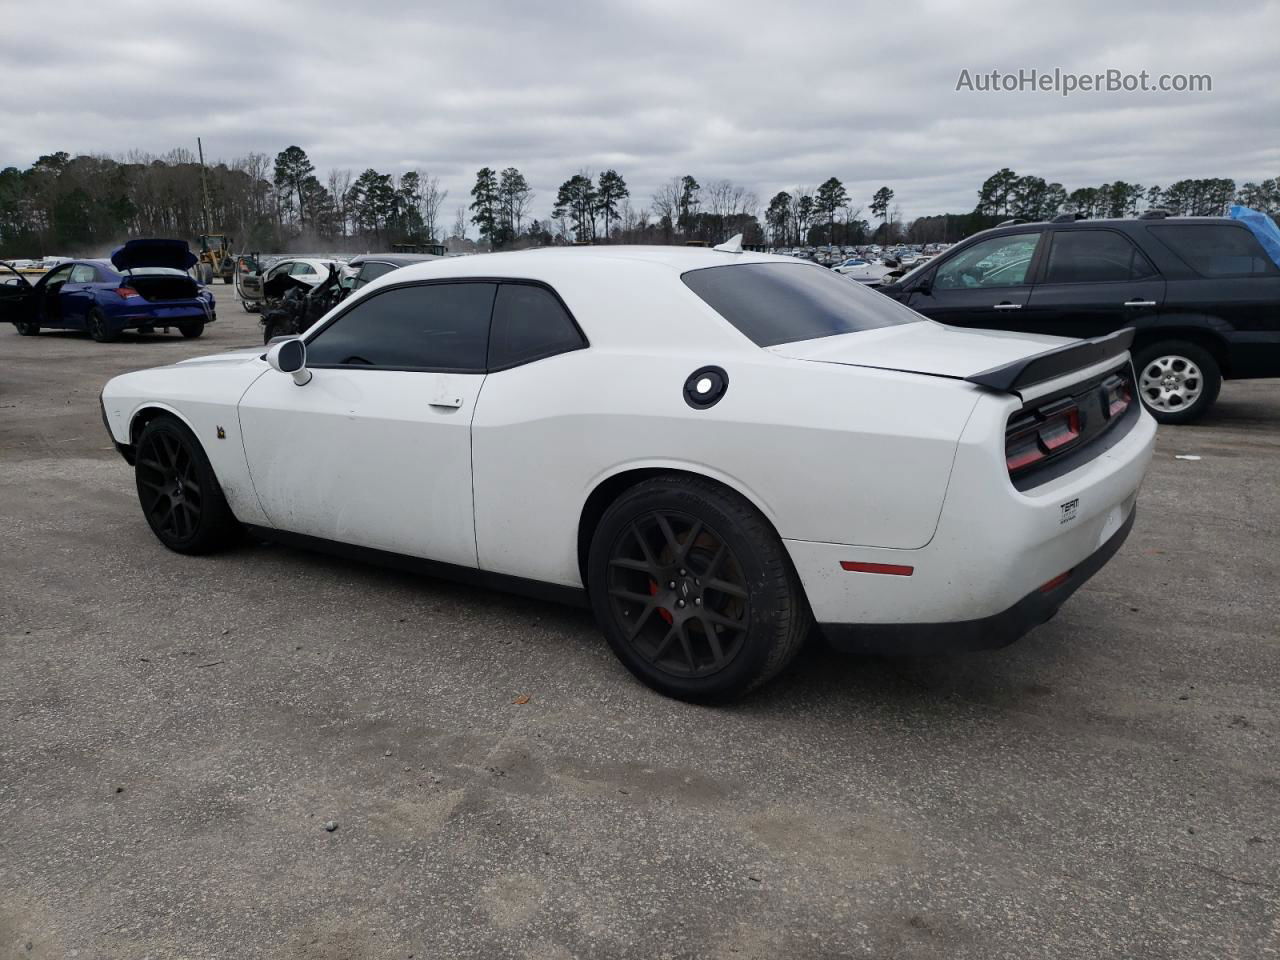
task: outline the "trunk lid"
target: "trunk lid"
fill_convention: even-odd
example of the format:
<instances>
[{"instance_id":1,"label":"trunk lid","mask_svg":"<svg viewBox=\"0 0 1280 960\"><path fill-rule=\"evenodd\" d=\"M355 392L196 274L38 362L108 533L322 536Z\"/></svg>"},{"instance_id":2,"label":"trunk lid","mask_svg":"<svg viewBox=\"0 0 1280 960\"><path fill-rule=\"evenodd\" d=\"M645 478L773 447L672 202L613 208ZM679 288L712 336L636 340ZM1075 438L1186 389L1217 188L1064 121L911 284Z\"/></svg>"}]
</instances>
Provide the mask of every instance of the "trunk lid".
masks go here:
<instances>
[{"instance_id":1,"label":"trunk lid","mask_svg":"<svg viewBox=\"0 0 1280 960\"><path fill-rule=\"evenodd\" d=\"M141 267L161 267L186 271L196 264L197 259L185 241L177 239L151 238L129 240L111 253L110 260L117 269L126 271Z\"/></svg>"},{"instance_id":2,"label":"trunk lid","mask_svg":"<svg viewBox=\"0 0 1280 960\"><path fill-rule=\"evenodd\" d=\"M953 328L929 320L773 346L767 349L778 355L792 359L849 365L959 379L965 379L995 368L1034 357L1076 342L1064 338L1024 333Z\"/></svg>"}]
</instances>

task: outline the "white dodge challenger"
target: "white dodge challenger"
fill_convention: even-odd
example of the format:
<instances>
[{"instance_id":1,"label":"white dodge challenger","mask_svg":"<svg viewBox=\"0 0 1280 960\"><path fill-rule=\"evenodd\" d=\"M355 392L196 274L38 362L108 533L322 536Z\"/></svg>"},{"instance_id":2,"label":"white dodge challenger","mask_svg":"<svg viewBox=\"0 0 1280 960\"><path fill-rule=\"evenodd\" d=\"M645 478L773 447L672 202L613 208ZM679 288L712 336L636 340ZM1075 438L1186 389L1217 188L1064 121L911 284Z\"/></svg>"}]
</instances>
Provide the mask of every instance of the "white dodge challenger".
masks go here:
<instances>
[{"instance_id":1,"label":"white dodge challenger","mask_svg":"<svg viewBox=\"0 0 1280 960\"><path fill-rule=\"evenodd\" d=\"M117 447L134 469L143 514L158 539L175 552L202 553L229 544L247 528L258 536L590 605L613 651L639 679L666 694L697 701L732 698L762 683L786 666L814 625L836 647L863 652L910 653L1003 646L1045 620L1118 550L1133 525L1136 496L1153 449L1155 423L1134 400L1128 331L1090 341L948 328L812 263L738 251L625 246L531 251L441 260L397 270L361 289L298 338L115 377L102 392L103 417Z\"/></svg>"}]
</instances>

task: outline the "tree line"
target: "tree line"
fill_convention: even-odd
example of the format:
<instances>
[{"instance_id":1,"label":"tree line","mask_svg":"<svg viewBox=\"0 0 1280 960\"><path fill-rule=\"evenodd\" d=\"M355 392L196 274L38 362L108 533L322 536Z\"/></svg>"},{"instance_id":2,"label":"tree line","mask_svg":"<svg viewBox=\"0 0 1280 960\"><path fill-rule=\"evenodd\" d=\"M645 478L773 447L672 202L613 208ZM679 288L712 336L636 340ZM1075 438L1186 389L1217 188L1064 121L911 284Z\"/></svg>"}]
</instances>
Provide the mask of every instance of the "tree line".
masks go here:
<instances>
[{"instance_id":1,"label":"tree line","mask_svg":"<svg viewBox=\"0 0 1280 960\"><path fill-rule=\"evenodd\" d=\"M92 253L132 236L172 236L193 239L206 232L231 235L238 249L367 249L399 243L433 243L465 236L471 224L490 249L569 243L717 243L740 232L747 244L775 246L955 241L1009 217L1040 221L1061 213L1078 213L1089 218L1131 216L1158 206L1175 215L1222 215L1234 201L1272 213L1280 212L1280 177L1241 185L1227 178L1184 179L1162 187L1120 180L1069 190L1060 183L1002 168L982 182L973 211L919 217L904 224L893 188L882 186L862 206L838 177L776 193L764 206L751 189L723 178L702 183L691 173L665 180L646 202L634 202L625 178L618 170L578 171L559 185L545 220L533 215L535 192L518 168L481 167L467 203L455 206L451 225L445 224L447 192L436 177L417 169L398 174L333 168L322 177L302 147L291 145L273 157L259 152L202 167L190 151L179 149L158 157L136 151L120 158L55 153L39 157L28 169L0 169L0 256Z\"/></svg>"}]
</instances>

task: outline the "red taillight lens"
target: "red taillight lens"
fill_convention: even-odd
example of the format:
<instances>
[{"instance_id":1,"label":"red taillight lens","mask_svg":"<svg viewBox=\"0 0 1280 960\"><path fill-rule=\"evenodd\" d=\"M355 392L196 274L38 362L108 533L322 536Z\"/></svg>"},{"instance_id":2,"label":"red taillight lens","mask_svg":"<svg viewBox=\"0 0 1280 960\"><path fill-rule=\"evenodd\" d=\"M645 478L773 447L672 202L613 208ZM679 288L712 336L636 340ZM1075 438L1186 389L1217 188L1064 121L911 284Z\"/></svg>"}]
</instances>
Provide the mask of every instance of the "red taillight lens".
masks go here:
<instances>
[{"instance_id":1,"label":"red taillight lens","mask_svg":"<svg viewBox=\"0 0 1280 960\"><path fill-rule=\"evenodd\" d=\"M1039 439L1050 452L1056 450L1078 438L1080 434L1080 419L1078 409L1074 409L1055 415L1044 423L1039 430Z\"/></svg>"},{"instance_id":2,"label":"red taillight lens","mask_svg":"<svg viewBox=\"0 0 1280 960\"><path fill-rule=\"evenodd\" d=\"M1126 379L1120 377L1116 377L1103 383L1104 397L1103 403L1109 420L1123 413L1129 406L1132 401L1132 391L1130 382Z\"/></svg>"},{"instance_id":3,"label":"red taillight lens","mask_svg":"<svg viewBox=\"0 0 1280 960\"><path fill-rule=\"evenodd\" d=\"M1006 433L1006 460L1008 472L1012 475L1028 468L1074 442L1081 436L1081 418L1079 410L1074 401L1068 400L1040 412L1042 416L1029 416L1011 424Z\"/></svg>"},{"instance_id":4,"label":"red taillight lens","mask_svg":"<svg viewBox=\"0 0 1280 960\"><path fill-rule=\"evenodd\" d=\"M123 298L137 297L141 295L133 288L126 286L117 287L116 293Z\"/></svg>"}]
</instances>

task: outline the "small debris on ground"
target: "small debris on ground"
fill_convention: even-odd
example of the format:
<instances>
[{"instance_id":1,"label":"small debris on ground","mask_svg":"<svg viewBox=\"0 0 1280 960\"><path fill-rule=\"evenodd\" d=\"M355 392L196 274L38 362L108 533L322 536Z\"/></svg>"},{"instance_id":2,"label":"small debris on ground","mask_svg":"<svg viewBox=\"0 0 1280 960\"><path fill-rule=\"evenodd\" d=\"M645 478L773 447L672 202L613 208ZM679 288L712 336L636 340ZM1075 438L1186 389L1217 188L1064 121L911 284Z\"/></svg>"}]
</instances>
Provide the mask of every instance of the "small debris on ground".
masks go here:
<instances>
[{"instance_id":1,"label":"small debris on ground","mask_svg":"<svg viewBox=\"0 0 1280 960\"><path fill-rule=\"evenodd\" d=\"M1198 455L1175 455L1175 459L1189 461L1200 461L1202 457Z\"/></svg>"},{"instance_id":2,"label":"small debris on ground","mask_svg":"<svg viewBox=\"0 0 1280 960\"><path fill-rule=\"evenodd\" d=\"M328 832L334 832L338 827L337 821L331 820L325 822L323 826L324 830Z\"/></svg>"},{"instance_id":3,"label":"small debris on ground","mask_svg":"<svg viewBox=\"0 0 1280 960\"><path fill-rule=\"evenodd\" d=\"M530 696L522 694L516 697L512 702L517 705L524 705L530 703Z\"/></svg>"}]
</instances>

